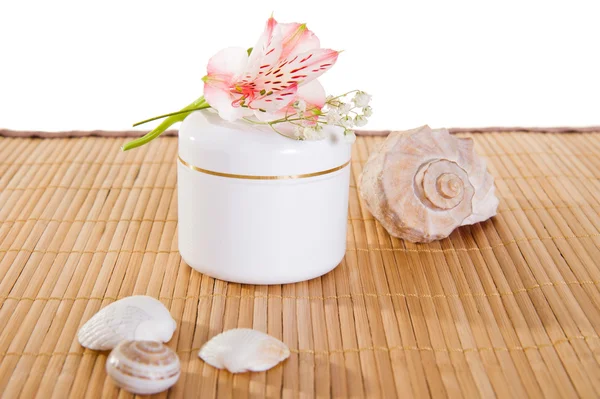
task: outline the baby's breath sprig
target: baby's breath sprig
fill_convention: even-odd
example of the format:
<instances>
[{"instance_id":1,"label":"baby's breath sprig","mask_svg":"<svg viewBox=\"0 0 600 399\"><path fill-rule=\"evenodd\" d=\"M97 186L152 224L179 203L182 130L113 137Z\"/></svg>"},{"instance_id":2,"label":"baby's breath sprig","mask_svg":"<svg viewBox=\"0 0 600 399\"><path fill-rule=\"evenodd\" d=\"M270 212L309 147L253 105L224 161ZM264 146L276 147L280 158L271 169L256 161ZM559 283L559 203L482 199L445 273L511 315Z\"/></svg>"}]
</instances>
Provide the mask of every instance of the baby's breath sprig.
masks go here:
<instances>
[{"instance_id":1,"label":"baby's breath sprig","mask_svg":"<svg viewBox=\"0 0 600 399\"><path fill-rule=\"evenodd\" d=\"M249 122L257 124L269 125L274 131L286 137L298 140L318 140L324 138L323 125L338 126L344 128L344 136L348 142L354 142L356 138L353 128L365 126L373 113L370 103L372 96L363 91L354 90L338 96L327 96L324 108L310 107L302 98L296 101L291 105L294 112L290 112L280 119L263 122L244 118ZM291 133L285 133L276 126L283 123L287 124L287 131L291 130ZM353 94L352 99L348 98Z\"/></svg>"}]
</instances>

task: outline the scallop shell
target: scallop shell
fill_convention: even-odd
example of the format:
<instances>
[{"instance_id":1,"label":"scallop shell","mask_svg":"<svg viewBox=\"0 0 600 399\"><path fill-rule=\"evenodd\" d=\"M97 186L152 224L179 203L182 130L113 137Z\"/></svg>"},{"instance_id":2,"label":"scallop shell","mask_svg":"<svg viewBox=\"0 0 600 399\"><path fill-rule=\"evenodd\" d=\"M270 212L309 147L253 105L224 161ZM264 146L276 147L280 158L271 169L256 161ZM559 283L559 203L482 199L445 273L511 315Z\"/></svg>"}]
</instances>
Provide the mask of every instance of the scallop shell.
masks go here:
<instances>
[{"instance_id":1,"label":"scallop shell","mask_svg":"<svg viewBox=\"0 0 600 399\"><path fill-rule=\"evenodd\" d=\"M377 151L373 152L363 170L359 187L367 207L391 235L414 242L428 242L447 237L457 227L483 221L495 215L498 205L493 178L486 169L486 161L476 154L472 139L453 136L445 129L432 130L427 125L419 128L403 132L392 132Z\"/></svg>"},{"instance_id":2,"label":"scallop shell","mask_svg":"<svg viewBox=\"0 0 600 399\"><path fill-rule=\"evenodd\" d=\"M130 296L117 301L103 308L82 326L78 333L78 339L81 345L87 348L95 350L111 350L124 340L146 340L168 342L171 338L176 328L176 324L166 307L157 299L147 296Z\"/></svg>"},{"instance_id":3,"label":"scallop shell","mask_svg":"<svg viewBox=\"0 0 600 399\"><path fill-rule=\"evenodd\" d=\"M108 356L106 364L106 371L116 385L132 393L145 395L158 393L168 389L176 383L180 375L180 360L175 352L160 342L152 341L122 341Z\"/></svg>"},{"instance_id":4,"label":"scallop shell","mask_svg":"<svg viewBox=\"0 0 600 399\"><path fill-rule=\"evenodd\" d=\"M264 371L273 367L290 356L290 352L287 346L282 342L273 337L261 332L255 330L242 328L229 330L214 337L203 346L199 353L199 357L212 366L221 369L226 369L233 373L239 373L249 371Z\"/></svg>"}]
</instances>

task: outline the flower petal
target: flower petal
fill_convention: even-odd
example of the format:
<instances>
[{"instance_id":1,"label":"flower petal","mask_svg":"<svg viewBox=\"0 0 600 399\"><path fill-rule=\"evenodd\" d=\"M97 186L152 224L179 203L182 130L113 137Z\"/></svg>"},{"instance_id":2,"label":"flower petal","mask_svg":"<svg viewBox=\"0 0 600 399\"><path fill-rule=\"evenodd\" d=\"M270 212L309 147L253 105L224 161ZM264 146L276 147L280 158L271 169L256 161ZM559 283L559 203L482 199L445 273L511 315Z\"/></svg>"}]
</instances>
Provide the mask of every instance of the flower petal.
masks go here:
<instances>
[{"instance_id":1,"label":"flower petal","mask_svg":"<svg viewBox=\"0 0 600 399\"><path fill-rule=\"evenodd\" d=\"M309 110L316 107L320 109L324 106L326 99L326 95L325 91L323 87L318 80L315 79L303 85L299 86L297 93L297 97L303 99L307 104L307 109Z\"/></svg>"},{"instance_id":2,"label":"flower petal","mask_svg":"<svg viewBox=\"0 0 600 399\"><path fill-rule=\"evenodd\" d=\"M320 110L324 106L326 99L326 94L324 89L318 80L314 80L299 87L296 93L296 95L288 105L274 112L267 112L255 111L256 118L261 121L271 121L284 118L288 116L296 114L298 111L292 107L292 103L301 99L305 101L307 106L307 110L304 114L310 124L314 124L315 121L312 119L316 116L311 112L316 108Z\"/></svg>"},{"instance_id":3,"label":"flower petal","mask_svg":"<svg viewBox=\"0 0 600 399\"><path fill-rule=\"evenodd\" d=\"M306 27L306 24L292 23L283 23L279 25L282 36L282 52L280 58L284 58L288 57L311 50L320 48L320 41L316 35Z\"/></svg>"},{"instance_id":4,"label":"flower petal","mask_svg":"<svg viewBox=\"0 0 600 399\"><path fill-rule=\"evenodd\" d=\"M236 78L243 73L248 62L248 55L246 50L241 47L229 47L220 51L210 58L207 68L207 76L215 76L228 77L232 80Z\"/></svg>"},{"instance_id":5,"label":"flower petal","mask_svg":"<svg viewBox=\"0 0 600 399\"><path fill-rule=\"evenodd\" d=\"M298 89L297 85L293 84L284 89L269 90L265 94L250 100L247 107L257 110L264 110L267 112L275 112L285 107L293 100Z\"/></svg>"},{"instance_id":6,"label":"flower petal","mask_svg":"<svg viewBox=\"0 0 600 399\"><path fill-rule=\"evenodd\" d=\"M267 91L276 91L286 89L292 85L296 85L300 86L309 82L315 79L331 68L336 62L339 52L328 49L316 49L311 51L298 54L290 59L282 59L278 64L263 75L260 75L255 81L256 86Z\"/></svg>"},{"instance_id":7,"label":"flower petal","mask_svg":"<svg viewBox=\"0 0 600 399\"><path fill-rule=\"evenodd\" d=\"M253 112L247 108L241 107L239 106L235 107L231 104L238 99L227 90L215 87L208 82L206 82L204 86L204 97L211 107L217 110L221 118L225 120L232 121L251 114ZM236 96L240 97L241 95Z\"/></svg>"},{"instance_id":8,"label":"flower petal","mask_svg":"<svg viewBox=\"0 0 600 399\"><path fill-rule=\"evenodd\" d=\"M266 23L265 29L255 45L248 59L248 63L243 79L251 80L264 73L276 64L281 55L282 47L282 38L281 29L275 19L272 16Z\"/></svg>"},{"instance_id":9,"label":"flower petal","mask_svg":"<svg viewBox=\"0 0 600 399\"><path fill-rule=\"evenodd\" d=\"M265 122L268 122L284 118L290 115L292 115L297 112L289 105L281 109L271 112L264 112L257 110L254 111L254 114L257 120Z\"/></svg>"}]
</instances>

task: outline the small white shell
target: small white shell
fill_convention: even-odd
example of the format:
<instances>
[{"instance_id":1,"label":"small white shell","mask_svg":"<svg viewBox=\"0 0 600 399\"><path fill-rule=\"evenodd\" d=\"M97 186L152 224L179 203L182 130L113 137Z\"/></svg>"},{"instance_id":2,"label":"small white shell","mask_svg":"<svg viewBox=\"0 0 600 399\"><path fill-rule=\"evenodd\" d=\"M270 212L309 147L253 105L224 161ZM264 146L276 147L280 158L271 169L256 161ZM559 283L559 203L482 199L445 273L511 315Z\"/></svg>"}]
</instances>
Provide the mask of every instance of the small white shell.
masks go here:
<instances>
[{"instance_id":1,"label":"small white shell","mask_svg":"<svg viewBox=\"0 0 600 399\"><path fill-rule=\"evenodd\" d=\"M176 323L171 316L168 309L157 299L147 296L131 296L115 302L102 309L83 325L78 333L78 339L81 345L87 348L95 350L111 350L124 340L146 340L168 342L171 338L176 327Z\"/></svg>"},{"instance_id":2,"label":"small white shell","mask_svg":"<svg viewBox=\"0 0 600 399\"><path fill-rule=\"evenodd\" d=\"M180 360L175 352L160 342L152 341L123 341L111 352L107 359L106 370L116 385L132 393L145 395L158 393L168 389L176 383L180 375Z\"/></svg>"},{"instance_id":3,"label":"small white shell","mask_svg":"<svg viewBox=\"0 0 600 399\"><path fill-rule=\"evenodd\" d=\"M282 342L273 337L259 331L244 328L228 330L214 337L203 346L199 353L199 357L212 366L221 369L225 368L233 373L237 373L249 371L264 371L273 367L290 356L290 352L287 346Z\"/></svg>"}]
</instances>

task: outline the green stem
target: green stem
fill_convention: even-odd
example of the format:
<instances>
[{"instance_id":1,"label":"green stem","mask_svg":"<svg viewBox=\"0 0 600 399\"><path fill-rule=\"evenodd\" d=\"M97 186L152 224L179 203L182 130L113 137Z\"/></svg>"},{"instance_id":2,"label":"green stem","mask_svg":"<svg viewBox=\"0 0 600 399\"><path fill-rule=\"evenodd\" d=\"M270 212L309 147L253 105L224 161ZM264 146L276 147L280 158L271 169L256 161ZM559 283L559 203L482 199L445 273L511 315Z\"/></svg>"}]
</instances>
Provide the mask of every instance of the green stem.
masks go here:
<instances>
[{"instance_id":1,"label":"green stem","mask_svg":"<svg viewBox=\"0 0 600 399\"><path fill-rule=\"evenodd\" d=\"M274 131L278 134L289 139L297 140L299 140L295 138L282 133L275 128L274 125L270 124L269 125L273 131Z\"/></svg>"},{"instance_id":2,"label":"green stem","mask_svg":"<svg viewBox=\"0 0 600 399\"><path fill-rule=\"evenodd\" d=\"M337 96L330 99L329 102L333 100L340 99L338 98L344 97L354 92L358 92L360 90L356 89L343 94Z\"/></svg>"},{"instance_id":3,"label":"green stem","mask_svg":"<svg viewBox=\"0 0 600 399\"><path fill-rule=\"evenodd\" d=\"M203 95L193 102L179 111L149 119L138 123L133 126L136 126L157 119L166 118L164 121L144 136L127 143L121 148L124 151L139 147L151 141L159 136L175 123L183 121L192 111L209 108L210 106L205 100Z\"/></svg>"},{"instance_id":4,"label":"green stem","mask_svg":"<svg viewBox=\"0 0 600 399\"><path fill-rule=\"evenodd\" d=\"M165 114L147 119L133 124L133 127L135 127L152 121L165 118L171 116L178 115L183 113L190 112L196 110L205 109L206 102L205 102L198 105L198 108L192 109L186 109L178 111Z\"/></svg>"}]
</instances>

